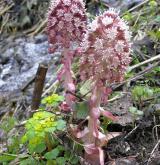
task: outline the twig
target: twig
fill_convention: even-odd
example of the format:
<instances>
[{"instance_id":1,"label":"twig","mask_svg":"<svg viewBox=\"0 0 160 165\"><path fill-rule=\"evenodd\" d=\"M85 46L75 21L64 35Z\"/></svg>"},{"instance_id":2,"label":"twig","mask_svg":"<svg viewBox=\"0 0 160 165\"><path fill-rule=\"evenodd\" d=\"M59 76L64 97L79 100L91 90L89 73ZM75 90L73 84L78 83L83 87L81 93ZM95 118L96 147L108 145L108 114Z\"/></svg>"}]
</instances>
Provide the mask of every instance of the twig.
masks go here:
<instances>
[{"instance_id":1,"label":"twig","mask_svg":"<svg viewBox=\"0 0 160 165\"><path fill-rule=\"evenodd\" d=\"M124 81L120 83L115 83L111 84L112 89L115 89L126 83L137 80L138 79L145 75L145 74L149 72L155 67L158 65L159 65L160 62L158 62L153 65L148 67L142 71L140 72L135 76Z\"/></svg>"},{"instance_id":2,"label":"twig","mask_svg":"<svg viewBox=\"0 0 160 165\"><path fill-rule=\"evenodd\" d=\"M1 16L15 5L13 4L10 5L6 7L0 12L0 16Z\"/></svg>"},{"instance_id":3,"label":"twig","mask_svg":"<svg viewBox=\"0 0 160 165\"><path fill-rule=\"evenodd\" d=\"M28 87L29 85L33 83L36 77L36 75L32 77L28 80L29 81L25 83L27 84L25 84L21 87L21 91L25 91Z\"/></svg>"},{"instance_id":4,"label":"twig","mask_svg":"<svg viewBox=\"0 0 160 165\"><path fill-rule=\"evenodd\" d=\"M57 75L54 82L48 89L46 89L42 95L42 97L43 97L50 93L54 87L58 85L59 81L58 82ZM58 73L63 67L63 66L62 64L56 72Z\"/></svg>"},{"instance_id":5,"label":"twig","mask_svg":"<svg viewBox=\"0 0 160 165\"><path fill-rule=\"evenodd\" d=\"M124 96L124 92L120 93L120 95L116 95L116 96L108 100L108 102L113 102L118 99L122 98Z\"/></svg>"},{"instance_id":6,"label":"twig","mask_svg":"<svg viewBox=\"0 0 160 165\"><path fill-rule=\"evenodd\" d=\"M41 101L41 97L42 93L45 80L46 75L48 68L46 65L42 64L40 64L38 69L37 72L35 82L34 92L33 95L31 107L31 110L35 110L38 109Z\"/></svg>"},{"instance_id":7,"label":"twig","mask_svg":"<svg viewBox=\"0 0 160 165\"><path fill-rule=\"evenodd\" d=\"M158 140L159 139L158 134L157 127L160 127L160 125L156 125L152 128L152 132L154 140L155 140L154 131L155 129L156 138L158 142Z\"/></svg>"},{"instance_id":8,"label":"twig","mask_svg":"<svg viewBox=\"0 0 160 165\"><path fill-rule=\"evenodd\" d=\"M147 162L147 165L149 165L150 162L156 149L157 149L160 143L160 140L158 140L158 141L154 147Z\"/></svg>"},{"instance_id":9,"label":"twig","mask_svg":"<svg viewBox=\"0 0 160 165\"><path fill-rule=\"evenodd\" d=\"M131 12L140 7L146 3L150 1L148 0L146 0L137 5L127 11L127 12ZM124 14L126 13L122 14L123 17Z\"/></svg>"},{"instance_id":10,"label":"twig","mask_svg":"<svg viewBox=\"0 0 160 165\"><path fill-rule=\"evenodd\" d=\"M37 34L39 31L40 33L40 30L44 28L46 23L47 23L47 19L45 19L45 21L44 19L36 29L35 31L29 34L29 36L33 36Z\"/></svg>"},{"instance_id":11,"label":"twig","mask_svg":"<svg viewBox=\"0 0 160 165\"><path fill-rule=\"evenodd\" d=\"M137 64L133 66L129 67L129 71L130 71L139 67L148 63L158 60L160 60L160 54L158 55L153 57L149 59Z\"/></svg>"},{"instance_id":12,"label":"twig","mask_svg":"<svg viewBox=\"0 0 160 165\"><path fill-rule=\"evenodd\" d=\"M46 89L42 95L42 97L46 96L47 94L51 92L54 87L60 82L56 79L54 83L47 89Z\"/></svg>"},{"instance_id":13,"label":"twig","mask_svg":"<svg viewBox=\"0 0 160 165\"><path fill-rule=\"evenodd\" d=\"M135 128L130 131L124 138L125 140L129 138L127 137L130 137L132 133L133 134L139 127L139 123Z\"/></svg>"}]
</instances>

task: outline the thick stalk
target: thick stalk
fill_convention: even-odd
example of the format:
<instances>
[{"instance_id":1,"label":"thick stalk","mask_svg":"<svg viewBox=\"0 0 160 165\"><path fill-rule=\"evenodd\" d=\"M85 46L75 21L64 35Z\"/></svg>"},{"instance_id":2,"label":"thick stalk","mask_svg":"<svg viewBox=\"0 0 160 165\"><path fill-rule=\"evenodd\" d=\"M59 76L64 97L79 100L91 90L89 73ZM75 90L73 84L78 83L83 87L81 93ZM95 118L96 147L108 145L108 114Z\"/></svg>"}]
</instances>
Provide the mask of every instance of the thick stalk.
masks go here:
<instances>
[{"instance_id":1,"label":"thick stalk","mask_svg":"<svg viewBox=\"0 0 160 165\"><path fill-rule=\"evenodd\" d=\"M98 146L97 141L99 137L99 129L98 131L99 125L99 120L98 120L100 116L100 110L99 110L102 94L102 88L97 85L95 85L95 88L93 90L92 95L90 99L90 117L88 122L89 134L89 138L88 136L89 142L89 144L93 144L94 149L92 154L85 153L85 157L88 162L92 165L103 165L104 160L100 160L100 150L100 146ZM102 150L101 151L102 152L103 152ZM101 153L102 154L104 153Z\"/></svg>"},{"instance_id":2,"label":"thick stalk","mask_svg":"<svg viewBox=\"0 0 160 165\"><path fill-rule=\"evenodd\" d=\"M73 57L73 56L69 49L67 48L65 48L63 52L63 57L64 69L65 71L63 76L64 78L64 86L66 94L65 93L65 98L67 105L69 105L70 108L72 108L73 100L74 100L74 96L71 94L72 93L76 93L75 92L75 86L73 82L72 74L71 65ZM71 93L70 93L67 91L70 91Z\"/></svg>"}]
</instances>

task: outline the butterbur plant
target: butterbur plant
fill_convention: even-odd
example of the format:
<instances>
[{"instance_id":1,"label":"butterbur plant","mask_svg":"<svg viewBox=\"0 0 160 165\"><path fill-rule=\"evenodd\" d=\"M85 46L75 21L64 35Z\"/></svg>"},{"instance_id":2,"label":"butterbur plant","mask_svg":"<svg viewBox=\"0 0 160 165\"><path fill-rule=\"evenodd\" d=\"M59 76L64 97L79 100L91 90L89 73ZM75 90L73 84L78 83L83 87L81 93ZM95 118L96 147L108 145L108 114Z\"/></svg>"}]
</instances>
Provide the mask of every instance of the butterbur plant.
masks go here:
<instances>
[{"instance_id":1,"label":"butterbur plant","mask_svg":"<svg viewBox=\"0 0 160 165\"><path fill-rule=\"evenodd\" d=\"M51 1L48 13L48 23L47 27L48 37L50 45L50 53L54 53L57 49L62 50L62 62L64 66L58 75L59 80L64 80L64 81L63 85L66 92L65 96L65 100L68 106L71 107L74 99L73 95L68 92L74 93L75 92L75 88L71 67L71 65L74 53L73 44L76 44L82 41L86 28L86 23L85 6L84 2L81 0L51 0Z\"/></svg>"},{"instance_id":2,"label":"butterbur plant","mask_svg":"<svg viewBox=\"0 0 160 165\"><path fill-rule=\"evenodd\" d=\"M84 130L77 133L77 138L81 138L85 145L86 159L92 164L104 164L104 160L103 151L101 147L107 139L106 135L99 131L100 125L99 116L103 115L113 120L116 118L112 114L108 112L103 110L100 106L101 103L106 102L109 95L111 91L109 87L111 83L123 81L124 74L130 61L130 34L129 29L126 23L119 16L117 11L113 9L110 9L101 15L97 17L89 24L87 33L86 33L80 48L81 53L80 56L80 73L82 81L88 80L90 79L92 83L91 92L91 96L89 102L90 109L89 114L88 127Z\"/></svg>"},{"instance_id":3,"label":"butterbur plant","mask_svg":"<svg viewBox=\"0 0 160 165\"><path fill-rule=\"evenodd\" d=\"M74 52L78 52L77 56L80 60L79 73L82 81L90 80L92 82L91 89L91 96L86 102L89 104L88 125L84 130L80 130L79 127L72 127L72 134L82 141L84 143L85 157L86 161L93 165L104 165L104 154L101 147L106 144L107 140L112 138L112 136L106 135L100 131L100 124L99 117L102 115L113 120L117 119L109 112L104 110L100 105L102 103L106 103L111 92L110 85L113 83L122 81L124 77L124 74L130 62L130 36L129 28L124 20L119 17L119 13L115 9L110 9L99 16L97 16L86 28L86 20L84 4L81 0L53 0L51 4L48 17L48 28L49 42L51 45L51 52L53 52L59 47L63 48L62 54L64 67L60 74L60 78L64 77L64 86L66 91L75 92L75 85L72 76L71 64L73 59L73 52L71 52L72 44L76 42L79 43L79 48ZM67 93L65 97L66 103L71 107L76 101L70 93Z\"/></svg>"}]
</instances>

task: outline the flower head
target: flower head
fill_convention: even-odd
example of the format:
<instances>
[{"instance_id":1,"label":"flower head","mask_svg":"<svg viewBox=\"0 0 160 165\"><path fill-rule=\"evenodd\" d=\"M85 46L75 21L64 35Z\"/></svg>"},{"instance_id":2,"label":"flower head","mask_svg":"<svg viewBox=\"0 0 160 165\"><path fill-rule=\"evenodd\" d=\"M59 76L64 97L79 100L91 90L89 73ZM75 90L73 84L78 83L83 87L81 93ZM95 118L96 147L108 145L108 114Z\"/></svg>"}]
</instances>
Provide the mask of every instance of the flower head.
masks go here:
<instances>
[{"instance_id":1,"label":"flower head","mask_svg":"<svg viewBox=\"0 0 160 165\"><path fill-rule=\"evenodd\" d=\"M96 18L89 26L88 31L84 38L82 44L81 42L81 47L80 70L80 74L83 80L84 79L92 79L94 83L95 82L101 81L105 83L107 82L109 86L109 84L115 82L121 81L123 79L125 70L129 64L130 60L130 39L131 33L130 35L129 29L125 21L119 17L117 12L113 9L109 9L109 10L105 12L101 15L97 17Z\"/></svg>"},{"instance_id":2,"label":"flower head","mask_svg":"<svg viewBox=\"0 0 160 165\"><path fill-rule=\"evenodd\" d=\"M82 39L84 35L86 28L86 23L85 6L82 0L51 0L51 1L48 13L48 18L47 29L49 42L51 46L50 48L51 52L53 52L60 46L63 48L70 48L71 44L71 42L81 42Z\"/></svg>"}]
</instances>

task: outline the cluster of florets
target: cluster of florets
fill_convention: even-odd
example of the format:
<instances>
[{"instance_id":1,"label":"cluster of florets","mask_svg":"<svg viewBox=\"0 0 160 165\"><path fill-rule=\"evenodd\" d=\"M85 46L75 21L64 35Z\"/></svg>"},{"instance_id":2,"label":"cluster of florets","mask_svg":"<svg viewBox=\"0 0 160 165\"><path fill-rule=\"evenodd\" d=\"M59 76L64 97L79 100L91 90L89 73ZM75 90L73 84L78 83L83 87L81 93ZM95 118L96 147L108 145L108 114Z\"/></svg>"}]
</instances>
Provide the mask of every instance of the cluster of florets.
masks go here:
<instances>
[{"instance_id":1,"label":"cluster of florets","mask_svg":"<svg viewBox=\"0 0 160 165\"><path fill-rule=\"evenodd\" d=\"M48 15L48 23L47 28L49 39L49 43L51 44L50 51L50 52L54 52L56 48L60 47L58 46L65 48L69 48L71 44L71 42L76 41L81 41L84 36L84 33L86 29L86 23L85 6L84 2L81 0L52 0L49 8Z\"/></svg>"},{"instance_id":2,"label":"cluster of florets","mask_svg":"<svg viewBox=\"0 0 160 165\"><path fill-rule=\"evenodd\" d=\"M102 82L106 82L107 80L107 84L120 81L123 79L126 68L129 64L130 60L129 54L130 56L130 40L131 34L130 36L129 28L124 20L119 17L117 12L113 9L109 9L108 11L104 12L104 14L100 16L96 17L96 18L88 27L88 32L86 33L84 38L81 44L81 48L80 48L82 55L81 53L80 64L80 73L82 80L92 79L92 80L97 82L97 81L101 80Z\"/></svg>"}]
</instances>

